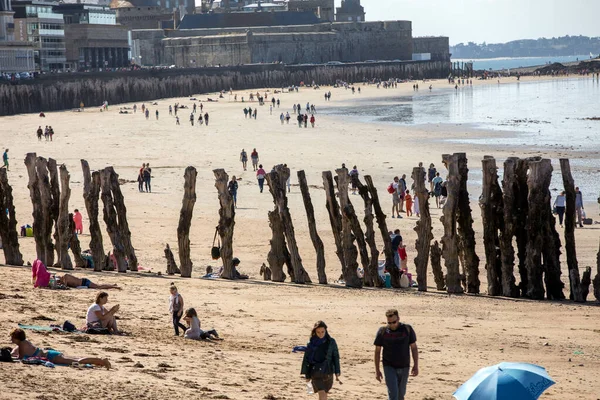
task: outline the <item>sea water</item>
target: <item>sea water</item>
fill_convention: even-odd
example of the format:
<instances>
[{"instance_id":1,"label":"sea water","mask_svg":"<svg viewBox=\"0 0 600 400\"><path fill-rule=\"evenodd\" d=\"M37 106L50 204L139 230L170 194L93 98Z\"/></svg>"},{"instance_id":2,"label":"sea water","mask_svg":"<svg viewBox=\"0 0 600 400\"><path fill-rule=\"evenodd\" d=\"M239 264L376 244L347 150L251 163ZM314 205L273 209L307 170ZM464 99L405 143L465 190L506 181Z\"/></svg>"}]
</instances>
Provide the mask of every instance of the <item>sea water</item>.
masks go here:
<instances>
[{"instance_id":1,"label":"sea water","mask_svg":"<svg viewBox=\"0 0 600 400\"><path fill-rule=\"evenodd\" d=\"M514 147L515 156L520 156L522 146L541 152L560 149L572 152L571 164L576 185L580 185L586 201L596 202L600 189L600 81L590 78L581 78L505 83L501 84L491 83L486 85L462 86L457 90L450 84L435 84L432 91L428 90L429 83L422 83L419 91L407 96L360 100L354 97L351 105L320 109L327 114L353 116L365 122L394 124L419 127L434 124L460 125L464 129L473 131L468 138L450 137L444 140L455 143L482 144L490 147L490 153L496 147L507 148ZM562 188L559 172L556 167L553 187ZM484 132L489 130L498 131L502 134L489 135ZM393 89L379 89L386 95ZM475 167L472 173L477 174Z\"/></svg>"},{"instance_id":2,"label":"sea water","mask_svg":"<svg viewBox=\"0 0 600 400\"><path fill-rule=\"evenodd\" d=\"M499 58L477 59L453 59L452 62L473 62L473 66L475 70L495 70L493 71L505 70L523 67L542 66L554 63L567 63L587 60L591 57L588 55L576 55L572 56L546 57L535 57Z\"/></svg>"}]
</instances>

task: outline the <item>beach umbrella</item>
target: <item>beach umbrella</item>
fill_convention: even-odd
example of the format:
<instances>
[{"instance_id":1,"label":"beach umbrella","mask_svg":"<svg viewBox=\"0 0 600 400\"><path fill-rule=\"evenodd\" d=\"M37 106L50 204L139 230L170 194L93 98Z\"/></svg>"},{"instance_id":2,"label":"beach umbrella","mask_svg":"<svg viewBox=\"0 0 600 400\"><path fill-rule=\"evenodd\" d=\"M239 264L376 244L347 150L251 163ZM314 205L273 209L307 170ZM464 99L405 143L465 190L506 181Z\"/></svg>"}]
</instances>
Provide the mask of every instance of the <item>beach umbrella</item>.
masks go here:
<instances>
[{"instance_id":1,"label":"beach umbrella","mask_svg":"<svg viewBox=\"0 0 600 400\"><path fill-rule=\"evenodd\" d=\"M460 387L453 395L457 400L536 400L546 389L555 383L550 377L544 368L533 364L504 362L499 364L481 369L471 378Z\"/></svg>"}]
</instances>

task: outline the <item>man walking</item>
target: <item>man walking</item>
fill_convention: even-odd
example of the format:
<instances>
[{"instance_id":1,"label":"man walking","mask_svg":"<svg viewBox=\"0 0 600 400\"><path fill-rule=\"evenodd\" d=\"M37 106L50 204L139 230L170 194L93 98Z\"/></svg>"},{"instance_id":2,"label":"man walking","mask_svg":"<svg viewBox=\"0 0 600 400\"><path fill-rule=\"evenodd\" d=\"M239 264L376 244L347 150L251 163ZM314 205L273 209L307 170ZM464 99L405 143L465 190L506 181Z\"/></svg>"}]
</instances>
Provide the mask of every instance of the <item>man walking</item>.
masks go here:
<instances>
[{"instance_id":1,"label":"man walking","mask_svg":"<svg viewBox=\"0 0 600 400\"><path fill-rule=\"evenodd\" d=\"M582 227L583 229L582 218L582 211L584 208L583 206L582 193L579 188L580 187L576 187L575 190L575 206L577 219L577 223L581 229ZM8 165L6 164L7 165L7 169L8 169Z\"/></svg>"},{"instance_id":2,"label":"man walking","mask_svg":"<svg viewBox=\"0 0 600 400\"><path fill-rule=\"evenodd\" d=\"M5 167L8 172L9 170L9 162L8 153L9 149L7 148L6 148L4 153L3 154L3 159L4 167Z\"/></svg>"},{"instance_id":3,"label":"man walking","mask_svg":"<svg viewBox=\"0 0 600 400\"><path fill-rule=\"evenodd\" d=\"M418 363L418 350L416 342L416 335L413 328L409 325L400 323L398 311L394 309L391 309L386 312L387 326L382 327L378 330L374 345L376 346L375 353L375 358L376 378L380 383L383 376L380 369L381 354L383 348L383 366L388 395L388 400L404 400L409 374L414 377L418 376L419 372ZM414 362L412 370L410 368L410 359L409 348Z\"/></svg>"}]
</instances>

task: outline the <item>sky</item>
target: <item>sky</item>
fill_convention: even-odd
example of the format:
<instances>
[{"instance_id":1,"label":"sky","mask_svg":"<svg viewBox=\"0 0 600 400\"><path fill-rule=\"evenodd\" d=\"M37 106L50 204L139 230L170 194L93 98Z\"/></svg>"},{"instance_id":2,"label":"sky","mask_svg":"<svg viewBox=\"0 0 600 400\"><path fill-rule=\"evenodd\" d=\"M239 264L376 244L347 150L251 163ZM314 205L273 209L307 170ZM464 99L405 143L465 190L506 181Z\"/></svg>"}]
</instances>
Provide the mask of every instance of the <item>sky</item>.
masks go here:
<instances>
[{"instance_id":1,"label":"sky","mask_svg":"<svg viewBox=\"0 0 600 400\"><path fill-rule=\"evenodd\" d=\"M463 42L490 43L499 43L521 39L532 39L570 35L600 36L600 0L454 0L360 0L365 9L367 21L382 20L412 20L413 36L449 36L451 45ZM336 0L337 7L342 0Z\"/></svg>"}]
</instances>

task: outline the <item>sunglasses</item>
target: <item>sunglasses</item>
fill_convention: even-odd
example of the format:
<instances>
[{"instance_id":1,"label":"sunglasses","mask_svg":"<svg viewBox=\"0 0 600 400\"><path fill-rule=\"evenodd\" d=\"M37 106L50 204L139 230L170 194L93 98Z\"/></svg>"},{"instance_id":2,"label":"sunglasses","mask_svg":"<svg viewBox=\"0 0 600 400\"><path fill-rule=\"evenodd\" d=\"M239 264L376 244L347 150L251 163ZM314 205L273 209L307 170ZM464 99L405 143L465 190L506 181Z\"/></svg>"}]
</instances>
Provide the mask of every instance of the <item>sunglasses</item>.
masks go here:
<instances>
[{"instance_id":1,"label":"sunglasses","mask_svg":"<svg viewBox=\"0 0 600 400\"><path fill-rule=\"evenodd\" d=\"M399 320L394 320L396 321L388 321L389 326L390 325L394 325L399 323Z\"/></svg>"}]
</instances>

